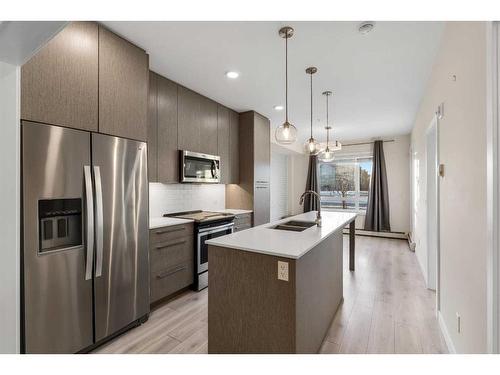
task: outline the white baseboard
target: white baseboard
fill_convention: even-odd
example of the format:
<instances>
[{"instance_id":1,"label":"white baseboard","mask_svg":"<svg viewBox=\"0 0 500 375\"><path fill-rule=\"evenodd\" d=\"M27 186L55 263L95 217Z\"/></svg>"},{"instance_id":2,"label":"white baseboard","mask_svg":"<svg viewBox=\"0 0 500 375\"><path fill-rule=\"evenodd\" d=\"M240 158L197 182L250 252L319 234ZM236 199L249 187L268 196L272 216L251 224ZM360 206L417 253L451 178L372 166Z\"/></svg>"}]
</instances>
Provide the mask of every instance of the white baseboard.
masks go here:
<instances>
[{"instance_id":1,"label":"white baseboard","mask_svg":"<svg viewBox=\"0 0 500 375\"><path fill-rule=\"evenodd\" d=\"M440 311L438 311L438 320L440 328L446 343L448 350L450 354L456 354L456 350L450 335L446 326L446 324L442 315Z\"/></svg>"}]
</instances>

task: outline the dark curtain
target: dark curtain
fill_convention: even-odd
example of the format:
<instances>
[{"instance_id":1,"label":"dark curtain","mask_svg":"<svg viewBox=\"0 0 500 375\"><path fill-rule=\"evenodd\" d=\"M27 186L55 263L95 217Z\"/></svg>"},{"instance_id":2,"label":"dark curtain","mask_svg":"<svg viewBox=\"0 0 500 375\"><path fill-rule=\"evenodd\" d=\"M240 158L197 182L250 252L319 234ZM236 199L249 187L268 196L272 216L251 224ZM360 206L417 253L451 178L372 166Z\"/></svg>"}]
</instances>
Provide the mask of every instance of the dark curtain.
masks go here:
<instances>
[{"instance_id":1,"label":"dark curtain","mask_svg":"<svg viewBox=\"0 0 500 375\"><path fill-rule=\"evenodd\" d=\"M365 221L364 229L371 231L390 231L389 208L389 204L387 178L384 154L383 149L383 141L375 141L374 145L372 174Z\"/></svg>"},{"instance_id":2,"label":"dark curtain","mask_svg":"<svg viewBox=\"0 0 500 375\"><path fill-rule=\"evenodd\" d=\"M310 155L309 160L309 165L308 169L307 180L305 190L311 190L316 192L319 194L318 167L317 155ZM319 202L313 194L307 194L304 199L304 212L317 211Z\"/></svg>"}]
</instances>

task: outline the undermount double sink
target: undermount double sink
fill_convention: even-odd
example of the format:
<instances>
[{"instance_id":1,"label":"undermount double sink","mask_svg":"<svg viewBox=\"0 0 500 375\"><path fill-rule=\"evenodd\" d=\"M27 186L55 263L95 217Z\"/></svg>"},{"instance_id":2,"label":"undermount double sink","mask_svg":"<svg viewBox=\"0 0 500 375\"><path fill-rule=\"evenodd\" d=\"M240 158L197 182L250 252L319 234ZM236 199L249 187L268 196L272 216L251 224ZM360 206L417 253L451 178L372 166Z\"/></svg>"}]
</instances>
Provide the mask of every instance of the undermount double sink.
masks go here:
<instances>
[{"instance_id":1,"label":"undermount double sink","mask_svg":"<svg viewBox=\"0 0 500 375\"><path fill-rule=\"evenodd\" d=\"M305 221L301 221L294 220L279 224L273 227L270 228L272 229L283 230L299 232L303 231L306 229L316 225L316 223L315 222Z\"/></svg>"}]
</instances>

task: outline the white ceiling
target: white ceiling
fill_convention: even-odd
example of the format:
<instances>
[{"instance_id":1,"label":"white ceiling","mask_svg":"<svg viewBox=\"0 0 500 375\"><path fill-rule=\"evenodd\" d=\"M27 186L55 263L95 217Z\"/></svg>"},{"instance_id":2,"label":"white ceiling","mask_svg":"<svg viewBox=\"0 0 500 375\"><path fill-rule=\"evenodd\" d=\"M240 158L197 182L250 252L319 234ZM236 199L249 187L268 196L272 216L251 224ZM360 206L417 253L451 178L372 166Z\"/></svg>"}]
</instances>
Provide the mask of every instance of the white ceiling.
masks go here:
<instances>
[{"instance_id":1,"label":"white ceiling","mask_svg":"<svg viewBox=\"0 0 500 375\"><path fill-rule=\"evenodd\" d=\"M56 21L0 21L0 61L6 62L15 65L21 65L31 58L39 48L45 44L65 26L68 22Z\"/></svg>"},{"instance_id":2,"label":"white ceiling","mask_svg":"<svg viewBox=\"0 0 500 375\"><path fill-rule=\"evenodd\" d=\"M314 107L314 135L321 140L325 140L325 100L321 93L327 89L334 92L331 108L335 138L342 140L352 140L391 136L410 132L434 61L443 27L440 22L378 22L371 33L362 36L357 30L359 22L115 22L102 22L111 29L146 50L150 56L150 69L239 112L253 109L270 118L273 128L284 121L284 112L276 112L272 106L284 103L284 40L277 35L281 26L290 25L295 29L295 35L289 41L289 119L299 130L299 143L308 138L310 122L309 76L304 71L309 66L316 66L318 70L313 79ZM230 70L239 71L240 77L235 80L226 79L224 73Z\"/></svg>"}]
</instances>

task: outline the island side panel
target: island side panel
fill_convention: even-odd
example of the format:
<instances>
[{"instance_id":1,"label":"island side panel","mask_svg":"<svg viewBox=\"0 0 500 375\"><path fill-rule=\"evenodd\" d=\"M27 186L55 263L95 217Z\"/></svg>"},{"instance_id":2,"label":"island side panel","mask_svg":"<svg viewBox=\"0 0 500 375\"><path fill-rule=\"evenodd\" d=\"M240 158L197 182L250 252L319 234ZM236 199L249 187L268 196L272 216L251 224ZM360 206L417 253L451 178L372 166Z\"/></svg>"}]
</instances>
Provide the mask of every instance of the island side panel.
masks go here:
<instances>
[{"instance_id":1,"label":"island side panel","mask_svg":"<svg viewBox=\"0 0 500 375\"><path fill-rule=\"evenodd\" d=\"M343 242L342 229L327 238L296 261L296 353L317 353L320 348L343 297Z\"/></svg>"},{"instance_id":2,"label":"island side panel","mask_svg":"<svg viewBox=\"0 0 500 375\"><path fill-rule=\"evenodd\" d=\"M210 245L209 250L208 337L208 353L295 353L295 295L295 260L249 252ZM288 262L289 266L289 281L277 280L278 260Z\"/></svg>"}]
</instances>

